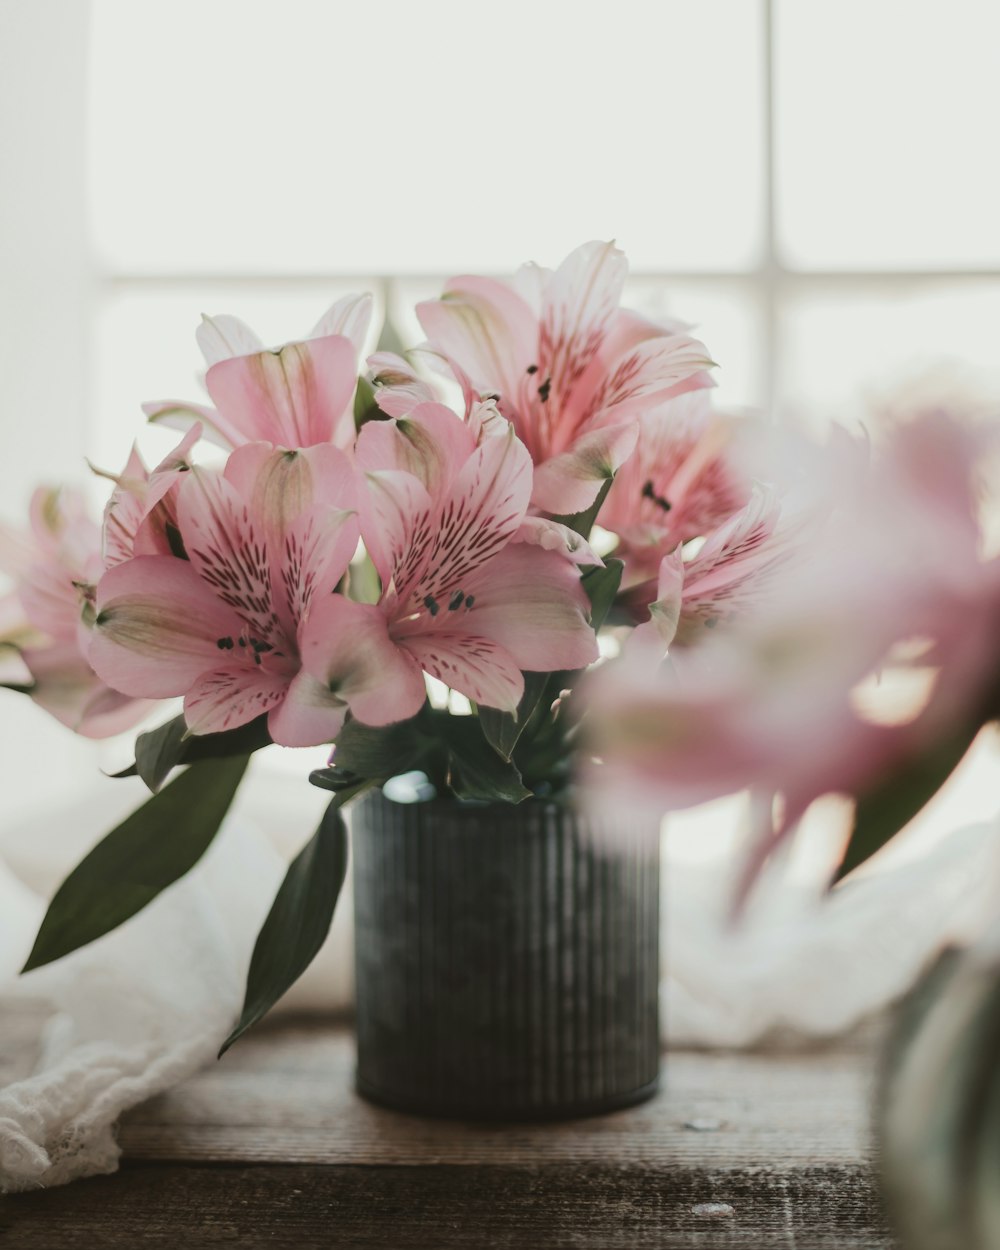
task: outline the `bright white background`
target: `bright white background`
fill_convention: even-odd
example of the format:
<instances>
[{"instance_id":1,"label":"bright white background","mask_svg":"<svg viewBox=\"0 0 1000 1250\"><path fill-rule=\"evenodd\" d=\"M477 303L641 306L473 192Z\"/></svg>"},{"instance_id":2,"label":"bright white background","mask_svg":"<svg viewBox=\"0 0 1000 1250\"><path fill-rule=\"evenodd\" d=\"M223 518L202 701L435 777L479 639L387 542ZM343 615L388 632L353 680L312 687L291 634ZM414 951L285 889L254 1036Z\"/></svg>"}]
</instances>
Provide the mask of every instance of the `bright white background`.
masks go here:
<instances>
[{"instance_id":1,"label":"bright white background","mask_svg":"<svg viewBox=\"0 0 1000 1250\"><path fill-rule=\"evenodd\" d=\"M329 302L346 290L373 287L410 336L417 330L406 310L454 271L506 272L528 258L552 265L583 239L615 236L634 262L633 302L696 322L721 366L719 400L812 420L852 411L931 363L956 361L967 381L996 388L1000 290L1000 185L994 159L1000 102L1000 7L992 0L640 0L509 0L497 5L467 0L282 0L0 0L0 402L6 453L0 460L0 513L17 518L35 480L84 479L83 455L114 469L138 434L154 454L163 446L142 430L141 400L196 393L193 331L201 312L237 312L276 342L305 331ZM70 798L95 771L97 756L21 698L0 692L0 764L5 822ZM968 783L947 818L993 812L990 786Z\"/></svg>"}]
</instances>

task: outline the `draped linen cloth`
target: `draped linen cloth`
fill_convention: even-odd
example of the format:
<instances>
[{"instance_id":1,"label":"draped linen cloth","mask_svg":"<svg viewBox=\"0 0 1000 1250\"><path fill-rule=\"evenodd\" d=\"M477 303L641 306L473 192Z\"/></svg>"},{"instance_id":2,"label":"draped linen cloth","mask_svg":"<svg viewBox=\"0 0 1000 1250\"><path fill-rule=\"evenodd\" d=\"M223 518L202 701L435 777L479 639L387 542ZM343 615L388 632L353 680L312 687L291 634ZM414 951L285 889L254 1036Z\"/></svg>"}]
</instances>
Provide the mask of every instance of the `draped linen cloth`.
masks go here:
<instances>
[{"instance_id":1,"label":"draped linen cloth","mask_svg":"<svg viewBox=\"0 0 1000 1250\"><path fill-rule=\"evenodd\" d=\"M43 817L3 842L0 863L0 1038L4 1016L29 1000L46 1005L35 1073L0 1090L0 1192L50 1186L117 1169L119 1154L114 1131L121 1113L210 1064L239 1014L253 944L295 846L287 828L296 823L303 842L310 824L289 820L288 790L270 781L256 823L237 813L228 820L209 852L191 872L120 929L55 964L18 978L53 887L81 853L78 836L68 849L55 831L66 826L65 815L48 826ZM781 873L766 881L744 924L734 929L728 920L732 864L693 864L667 852L664 875L664 1041L676 1045L735 1047L839 1034L901 994L943 942L969 936L995 902L997 824L980 824L953 834L920 859L862 879L824 899L819 879L794 881ZM326 948L281 1008L325 1012L349 1006L353 995L352 907L348 881ZM287 838L280 848L261 830L281 825Z\"/></svg>"}]
</instances>

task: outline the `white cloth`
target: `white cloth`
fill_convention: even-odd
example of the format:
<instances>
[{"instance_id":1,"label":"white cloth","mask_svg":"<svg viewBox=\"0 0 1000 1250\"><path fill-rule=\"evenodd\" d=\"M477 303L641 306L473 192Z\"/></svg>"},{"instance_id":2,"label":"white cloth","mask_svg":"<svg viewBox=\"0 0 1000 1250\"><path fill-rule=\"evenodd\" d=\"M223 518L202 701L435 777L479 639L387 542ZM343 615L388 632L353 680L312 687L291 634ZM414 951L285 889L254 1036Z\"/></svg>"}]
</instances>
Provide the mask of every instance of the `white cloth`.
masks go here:
<instances>
[{"instance_id":1,"label":"white cloth","mask_svg":"<svg viewBox=\"0 0 1000 1250\"><path fill-rule=\"evenodd\" d=\"M172 1086L212 1060L238 1014L252 945L287 863L289 846L281 852L253 825L237 814L196 869L122 928L56 964L16 980L44 909L43 900L0 861L0 1015L28 996L52 1006L35 1074L0 1091L0 1192L55 1185L116 1168L119 1154L113 1131L122 1111ZM957 934L995 895L993 864L996 827L984 825L964 830L922 860L870 878L816 906L816 887L771 883L742 930L726 928L727 873L668 860L664 877L666 976L663 989L666 1040L679 1044L745 1047L782 1032L806 1037L840 1032L900 994L941 941ZM327 947L285 1004L301 1009L327 1010L351 1001L351 899L346 891ZM36 835L9 854L29 876ZM289 821L287 804L274 800L271 806Z\"/></svg>"}]
</instances>

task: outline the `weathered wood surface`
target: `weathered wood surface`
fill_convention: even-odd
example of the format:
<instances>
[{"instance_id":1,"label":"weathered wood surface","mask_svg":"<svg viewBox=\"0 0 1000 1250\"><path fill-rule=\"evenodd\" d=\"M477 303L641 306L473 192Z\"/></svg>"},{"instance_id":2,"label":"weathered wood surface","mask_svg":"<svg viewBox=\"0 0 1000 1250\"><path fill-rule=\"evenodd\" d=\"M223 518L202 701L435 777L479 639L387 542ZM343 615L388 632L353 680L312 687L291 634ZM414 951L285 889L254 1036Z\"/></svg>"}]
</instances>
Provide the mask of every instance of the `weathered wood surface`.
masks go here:
<instances>
[{"instance_id":1,"label":"weathered wood surface","mask_svg":"<svg viewBox=\"0 0 1000 1250\"><path fill-rule=\"evenodd\" d=\"M128 1157L178 1162L361 1164L366 1165L615 1163L660 1167L751 1167L766 1161L773 1169L861 1163L867 1150L870 1062L844 1052L768 1055L681 1052L666 1056L663 1090L650 1102L626 1111L569 1123L490 1126L430 1120L386 1111L358 1099L352 1089L354 1053L350 1032L310 1026L259 1034L181 1088L147 1104L128 1117L119 1137Z\"/></svg>"},{"instance_id":2,"label":"weathered wood surface","mask_svg":"<svg viewBox=\"0 0 1000 1250\"><path fill-rule=\"evenodd\" d=\"M0 1199L0 1248L9 1250L129 1250L135 1247L191 1248L224 1246L297 1248L340 1246L439 1250L505 1247L653 1250L735 1247L756 1250L887 1250L894 1245L885 1228L867 1159L871 1055L854 1047L781 1055L672 1054L667 1057L665 1089L650 1104L604 1117L558 1125L489 1126L423 1120L368 1106L352 1093L353 1047L344 1027L288 1024L259 1031L210 1070L130 1114L120 1130L126 1161L121 1174L51 1191ZM13 1070L18 1050L5 1019L0 1073Z\"/></svg>"}]
</instances>

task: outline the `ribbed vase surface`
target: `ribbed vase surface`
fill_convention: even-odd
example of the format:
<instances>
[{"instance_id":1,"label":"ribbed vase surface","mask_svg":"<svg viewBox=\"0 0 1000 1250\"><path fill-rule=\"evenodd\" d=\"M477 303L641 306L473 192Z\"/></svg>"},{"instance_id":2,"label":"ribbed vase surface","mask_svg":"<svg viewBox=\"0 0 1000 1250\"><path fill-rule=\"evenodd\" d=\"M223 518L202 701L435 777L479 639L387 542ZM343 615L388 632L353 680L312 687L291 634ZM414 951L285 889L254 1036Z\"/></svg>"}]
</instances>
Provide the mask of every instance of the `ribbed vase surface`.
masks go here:
<instances>
[{"instance_id":1,"label":"ribbed vase surface","mask_svg":"<svg viewBox=\"0 0 1000 1250\"><path fill-rule=\"evenodd\" d=\"M498 1119L563 1118L612 1110L642 1100L655 1090L659 1068L659 842L654 829L610 828L552 802L476 805L441 800L401 805L372 790L352 808L357 988L358 1089L366 1097L393 1108L434 1115Z\"/></svg>"}]
</instances>

